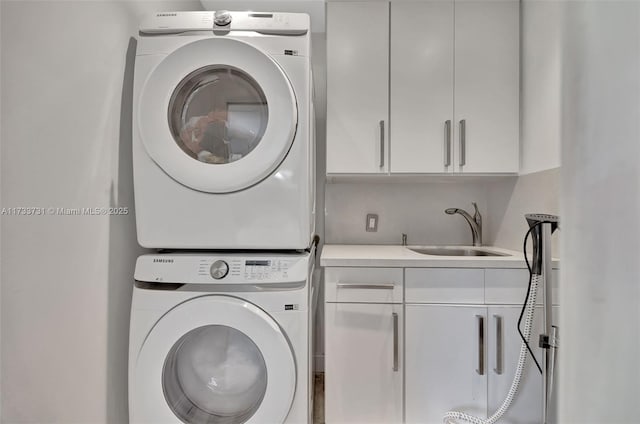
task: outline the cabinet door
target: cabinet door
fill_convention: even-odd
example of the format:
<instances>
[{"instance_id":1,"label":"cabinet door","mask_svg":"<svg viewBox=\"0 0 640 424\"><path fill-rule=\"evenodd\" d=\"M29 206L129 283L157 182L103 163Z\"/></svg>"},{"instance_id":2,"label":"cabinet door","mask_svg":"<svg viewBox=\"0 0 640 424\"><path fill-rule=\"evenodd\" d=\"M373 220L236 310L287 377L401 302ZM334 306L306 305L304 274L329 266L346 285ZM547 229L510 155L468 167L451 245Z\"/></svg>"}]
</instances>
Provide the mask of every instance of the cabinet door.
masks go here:
<instances>
[{"instance_id":1,"label":"cabinet door","mask_svg":"<svg viewBox=\"0 0 640 424\"><path fill-rule=\"evenodd\" d=\"M451 410L460 410L481 417L486 417L487 393L486 326L486 308L482 307L423 305L408 304L405 308L406 325L405 329L406 379L405 417L407 423L434 424L442 423L444 414Z\"/></svg>"},{"instance_id":2,"label":"cabinet door","mask_svg":"<svg viewBox=\"0 0 640 424\"><path fill-rule=\"evenodd\" d=\"M401 346L403 346L402 329L402 305L381 304L325 303L325 420L327 424L340 423L402 423L402 381L403 367Z\"/></svg>"},{"instance_id":3,"label":"cabinet door","mask_svg":"<svg viewBox=\"0 0 640 424\"><path fill-rule=\"evenodd\" d=\"M488 308L489 338L488 355L489 359L488 404L488 415L493 414L501 405L510 389L517 366L521 345L521 339L517 331L517 323L521 310L521 306L509 306L501 307L497 306ZM516 396L511 406L503 417L501 422L512 424L537 424L542 422L542 377L533 360L528 355L524 373ZM534 325L530 341L531 347L535 353L537 359L542 367L542 349L538 347L538 339L542 326L542 308L537 306L534 318Z\"/></svg>"},{"instance_id":4,"label":"cabinet door","mask_svg":"<svg viewBox=\"0 0 640 424\"><path fill-rule=\"evenodd\" d=\"M454 9L453 1L391 2L390 97L390 112L391 172L400 173L451 172L453 168L452 148L453 138L453 91Z\"/></svg>"},{"instance_id":5,"label":"cabinet door","mask_svg":"<svg viewBox=\"0 0 640 424\"><path fill-rule=\"evenodd\" d=\"M383 173L388 171L388 97L389 5L385 2L328 2L327 8L327 173Z\"/></svg>"},{"instance_id":6,"label":"cabinet door","mask_svg":"<svg viewBox=\"0 0 640 424\"><path fill-rule=\"evenodd\" d=\"M455 171L468 173L517 173L519 168L519 2L515 0L455 0L455 121L456 145Z\"/></svg>"}]
</instances>

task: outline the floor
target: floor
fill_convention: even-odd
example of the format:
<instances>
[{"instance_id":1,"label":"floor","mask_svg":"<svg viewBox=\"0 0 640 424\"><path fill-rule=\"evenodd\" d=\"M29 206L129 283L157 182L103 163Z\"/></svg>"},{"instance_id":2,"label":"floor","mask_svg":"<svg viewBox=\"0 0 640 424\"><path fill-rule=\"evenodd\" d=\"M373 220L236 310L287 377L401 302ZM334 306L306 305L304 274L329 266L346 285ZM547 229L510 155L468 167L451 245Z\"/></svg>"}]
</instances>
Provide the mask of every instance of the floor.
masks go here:
<instances>
[{"instance_id":1,"label":"floor","mask_svg":"<svg viewBox=\"0 0 640 424\"><path fill-rule=\"evenodd\" d=\"M313 420L313 424L325 424L324 411L324 373L316 373L314 383L314 403Z\"/></svg>"}]
</instances>

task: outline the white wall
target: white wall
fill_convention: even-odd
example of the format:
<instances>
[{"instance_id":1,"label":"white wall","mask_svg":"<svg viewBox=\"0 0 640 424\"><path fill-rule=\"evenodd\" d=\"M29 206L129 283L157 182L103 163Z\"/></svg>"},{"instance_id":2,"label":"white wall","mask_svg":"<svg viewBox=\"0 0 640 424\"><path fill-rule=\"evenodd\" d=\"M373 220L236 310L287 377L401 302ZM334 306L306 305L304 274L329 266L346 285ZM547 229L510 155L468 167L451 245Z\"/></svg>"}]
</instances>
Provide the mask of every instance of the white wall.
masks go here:
<instances>
[{"instance_id":1,"label":"white wall","mask_svg":"<svg viewBox=\"0 0 640 424\"><path fill-rule=\"evenodd\" d=\"M562 96L564 102L562 110L563 132L561 186L563 236L560 296L561 302L559 363L560 381L559 389L560 423L636 423L640 416L640 306L640 4L636 1L593 1L589 2L567 2L564 23L564 62Z\"/></svg>"},{"instance_id":2,"label":"white wall","mask_svg":"<svg viewBox=\"0 0 640 424\"><path fill-rule=\"evenodd\" d=\"M487 244L519 251L523 249L523 239L529 227L524 217L526 213L541 213L559 215L560 170L557 168L512 178L506 178L490 184L487 196L488 212L486 221L490 229ZM552 252L555 258L559 256L559 234L555 232L552 241Z\"/></svg>"},{"instance_id":3,"label":"white wall","mask_svg":"<svg viewBox=\"0 0 640 424\"><path fill-rule=\"evenodd\" d=\"M2 263L2 239L3 235L2 228L2 224L0 219L0 423L3 415L2 400L2 384L1 386L2 378L2 335L2 292L1 288L3 284L2 281L3 272ZM2 28L2 8L0 5L0 48L2 43ZM2 185L2 150L0 147L0 188ZM2 126L2 102L0 99L0 129ZM0 82L2 79L2 56L0 53ZM2 192L0 189L0 210L4 205ZM0 95L1 93L1 86L0 88ZM0 131L0 138L1 136L1 129Z\"/></svg>"},{"instance_id":4,"label":"white wall","mask_svg":"<svg viewBox=\"0 0 640 424\"><path fill-rule=\"evenodd\" d=\"M560 149L561 67L562 61L561 36L562 1L522 0L521 5L521 116L521 174L528 174L560 166Z\"/></svg>"},{"instance_id":5,"label":"white wall","mask_svg":"<svg viewBox=\"0 0 640 424\"><path fill-rule=\"evenodd\" d=\"M1 1L2 114L1 143L1 194L3 207L133 207L131 157L131 98L133 61L138 22L141 14L161 10L201 8L198 2L117 1L35 2ZM139 250L135 238L133 210L128 216L2 216L1 324L2 336L1 390L2 423L127 423L127 366L128 324L134 262Z\"/></svg>"}]
</instances>

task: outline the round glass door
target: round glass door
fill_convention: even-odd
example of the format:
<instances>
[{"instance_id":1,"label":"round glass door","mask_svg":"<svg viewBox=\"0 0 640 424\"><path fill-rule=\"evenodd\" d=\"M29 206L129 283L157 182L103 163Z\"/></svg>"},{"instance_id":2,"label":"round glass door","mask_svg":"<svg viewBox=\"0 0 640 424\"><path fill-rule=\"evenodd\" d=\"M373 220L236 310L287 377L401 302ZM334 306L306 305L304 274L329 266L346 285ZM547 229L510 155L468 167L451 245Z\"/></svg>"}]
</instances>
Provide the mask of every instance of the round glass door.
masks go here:
<instances>
[{"instance_id":1,"label":"round glass door","mask_svg":"<svg viewBox=\"0 0 640 424\"><path fill-rule=\"evenodd\" d=\"M195 190L212 193L228 193L242 190L257 184L274 172L286 157L294 140L298 123L298 112L295 94L289 80L282 67L267 53L243 41L215 37L202 39L185 44L165 56L142 56L137 59L136 69L149 69L148 78L141 84L136 109L137 134L150 158L167 174L179 183Z\"/></svg>"},{"instance_id":2,"label":"round glass door","mask_svg":"<svg viewBox=\"0 0 640 424\"><path fill-rule=\"evenodd\" d=\"M165 361L163 372L163 385L166 401L174 413L185 423L230 423L239 424L244 423L256 412L264 397L267 386L267 370L263 355L253 341L243 333L231 327L220 325L209 325L189 331L175 343Z\"/></svg>"},{"instance_id":3,"label":"round glass door","mask_svg":"<svg viewBox=\"0 0 640 424\"><path fill-rule=\"evenodd\" d=\"M241 70L228 66L208 66L197 70L185 77L174 91L169 104L169 124L173 138L180 148L189 156L202 162L212 164L225 164L236 161L248 155L261 141L266 129L269 116L268 103L263 91L253 78Z\"/></svg>"},{"instance_id":4,"label":"round glass door","mask_svg":"<svg viewBox=\"0 0 640 424\"><path fill-rule=\"evenodd\" d=\"M284 422L293 402L297 380L294 353L287 337L278 323L261 308L243 299L224 295L204 295L183 302L166 312L153 327L146 337L135 361L134 387L131 395L133 399L135 422L164 423L180 421L186 424L258 424Z\"/></svg>"}]
</instances>

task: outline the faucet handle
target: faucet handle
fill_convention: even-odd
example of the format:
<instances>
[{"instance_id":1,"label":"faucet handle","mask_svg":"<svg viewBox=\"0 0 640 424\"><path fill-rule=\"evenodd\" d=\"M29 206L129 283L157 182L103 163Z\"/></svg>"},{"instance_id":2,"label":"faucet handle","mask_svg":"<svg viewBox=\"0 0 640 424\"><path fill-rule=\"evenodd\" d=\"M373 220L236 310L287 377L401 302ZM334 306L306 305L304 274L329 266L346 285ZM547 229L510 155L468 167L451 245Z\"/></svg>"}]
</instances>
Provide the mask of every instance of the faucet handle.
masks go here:
<instances>
[{"instance_id":1,"label":"faucet handle","mask_svg":"<svg viewBox=\"0 0 640 424\"><path fill-rule=\"evenodd\" d=\"M474 205L474 210L475 210L473 218L476 223L480 224L482 219L481 215L480 213L476 202L472 202L473 207Z\"/></svg>"}]
</instances>

